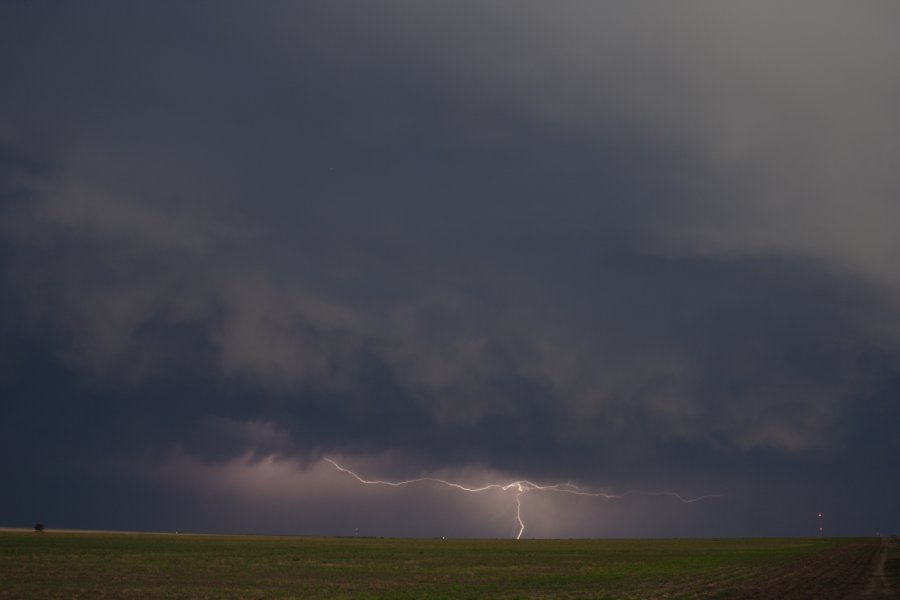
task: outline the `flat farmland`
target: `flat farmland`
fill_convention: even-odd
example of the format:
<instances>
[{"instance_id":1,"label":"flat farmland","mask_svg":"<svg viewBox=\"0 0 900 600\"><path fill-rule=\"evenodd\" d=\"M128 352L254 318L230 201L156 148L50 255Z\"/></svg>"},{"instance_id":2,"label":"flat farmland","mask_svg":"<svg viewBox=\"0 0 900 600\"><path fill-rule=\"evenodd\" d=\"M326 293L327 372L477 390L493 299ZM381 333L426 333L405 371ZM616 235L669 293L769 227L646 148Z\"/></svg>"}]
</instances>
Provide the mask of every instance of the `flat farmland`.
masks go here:
<instances>
[{"instance_id":1,"label":"flat farmland","mask_svg":"<svg viewBox=\"0 0 900 600\"><path fill-rule=\"evenodd\" d=\"M80 533L0 532L0 598L636 598L820 598L895 597L899 560L896 538L834 539L597 540L434 540Z\"/></svg>"}]
</instances>

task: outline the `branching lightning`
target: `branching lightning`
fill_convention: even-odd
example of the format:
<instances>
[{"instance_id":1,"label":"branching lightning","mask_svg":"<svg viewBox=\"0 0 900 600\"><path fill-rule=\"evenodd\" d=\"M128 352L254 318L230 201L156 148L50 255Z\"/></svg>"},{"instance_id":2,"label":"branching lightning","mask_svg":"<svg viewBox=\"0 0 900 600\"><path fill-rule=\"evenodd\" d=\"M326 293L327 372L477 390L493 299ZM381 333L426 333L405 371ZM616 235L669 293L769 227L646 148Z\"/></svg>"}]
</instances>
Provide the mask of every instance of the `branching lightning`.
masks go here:
<instances>
[{"instance_id":1,"label":"branching lightning","mask_svg":"<svg viewBox=\"0 0 900 600\"><path fill-rule=\"evenodd\" d=\"M342 466L330 458L323 458L340 471L350 475L362 484L398 487L419 483L428 482L438 483L447 486L469 493L479 493L491 490L508 491L514 491L516 503L516 517L518 530L515 538L520 540L526 528L522 515L522 495L530 491L553 492L573 495L603 498L610 500L618 500L630 495L663 496L671 497L685 504L689 504L706 499L721 497L721 494L709 494L691 498L687 498L675 492L642 492L632 491L617 495L589 490L570 483L543 485L526 480L519 480L507 483L493 483L478 487L468 487L458 483L434 477L423 477L400 481L369 480L365 479L353 471Z\"/></svg>"}]
</instances>

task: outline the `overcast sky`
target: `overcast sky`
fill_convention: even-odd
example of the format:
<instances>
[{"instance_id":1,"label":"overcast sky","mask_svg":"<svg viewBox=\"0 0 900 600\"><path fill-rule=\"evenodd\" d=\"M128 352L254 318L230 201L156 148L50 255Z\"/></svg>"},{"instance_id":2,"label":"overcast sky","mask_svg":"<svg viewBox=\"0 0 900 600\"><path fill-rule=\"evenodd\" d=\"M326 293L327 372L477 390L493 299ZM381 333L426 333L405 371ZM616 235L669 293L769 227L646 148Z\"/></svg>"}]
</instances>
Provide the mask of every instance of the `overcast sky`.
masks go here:
<instances>
[{"instance_id":1,"label":"overcast sky","mask_svg":"<svg viewBox=\"0 0 900 600\"><path fill-rule=\"evenodd\" d=\"M900 234L900 8L895 2L475 2L4 2L0 7L0 513L0 525L296 534L506 537L516 532L514 492L471 494L429 482L398 488L364 486L322 460L329 456L369 479L447 478L468 485L524 479L629 495L615 500L532 491L521 497L527 537L812 535L821 524L835 536L900 532ZM685 504L660 492L723 496Z\"/></svg>"}]
</instances>

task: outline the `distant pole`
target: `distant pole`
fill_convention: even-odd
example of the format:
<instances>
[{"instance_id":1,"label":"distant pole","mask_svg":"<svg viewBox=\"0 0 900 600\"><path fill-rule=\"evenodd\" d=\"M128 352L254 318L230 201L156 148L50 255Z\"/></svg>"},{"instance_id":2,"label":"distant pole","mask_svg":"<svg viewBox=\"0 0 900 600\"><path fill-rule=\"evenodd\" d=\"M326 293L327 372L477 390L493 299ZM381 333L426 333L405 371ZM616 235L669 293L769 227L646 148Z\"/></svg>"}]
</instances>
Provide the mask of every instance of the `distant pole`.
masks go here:
<instances>
[{"instance_id":1,"label":"distant pole","mask_svg":"<svg viewBox=\"0 0 900 600\"><path fill-rule=\"evenodd\" d=\"M818 526L818 535L822 536L823 534L824 536L823 514L822 512L818 512L817 514L818 522L817 520Z\"/></svg>"}]
</instances>

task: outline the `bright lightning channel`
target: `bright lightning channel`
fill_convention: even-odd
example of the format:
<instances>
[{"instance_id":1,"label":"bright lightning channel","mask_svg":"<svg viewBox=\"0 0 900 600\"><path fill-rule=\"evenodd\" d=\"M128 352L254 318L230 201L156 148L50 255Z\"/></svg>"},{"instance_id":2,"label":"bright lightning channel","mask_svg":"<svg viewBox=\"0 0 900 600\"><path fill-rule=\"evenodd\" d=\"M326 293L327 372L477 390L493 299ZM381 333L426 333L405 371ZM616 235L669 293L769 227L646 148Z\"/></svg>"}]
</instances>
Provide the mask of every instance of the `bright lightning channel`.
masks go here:
<instances>
[{"instance_id":1,"label":"bright lightning channel","mask_svg":"<svg viewBox=\"0 0 900 600\"><path fill-rule=\"evenodd\" d=\"M722 494L709 494L691 498L687 498L675 492L628 492L618 495L592 491L575 485L571 483L543 485L526 480L520 480L507 483L494 483L478 487L468 487L458 483L434 477L424 477L400 481L367 480L348 468L342 466L330 458L323 458L340 471L350 475L362 484L398 487L425 482L433 482L448 486L469 493L478 493L491 490L514 491L517 509L516 518L518 530L515 538L520 540L526 528L522 515L522 495L530 491L554 492L580 496L597 497L607 499L621 499L628 495L639 494L650 496L668 496L674 498L683 503L689 504L706 499L722 497Z\"/></svg>"}]
</instances>

